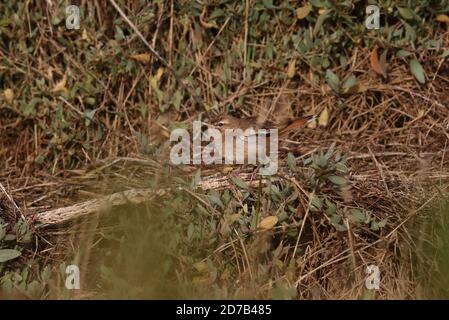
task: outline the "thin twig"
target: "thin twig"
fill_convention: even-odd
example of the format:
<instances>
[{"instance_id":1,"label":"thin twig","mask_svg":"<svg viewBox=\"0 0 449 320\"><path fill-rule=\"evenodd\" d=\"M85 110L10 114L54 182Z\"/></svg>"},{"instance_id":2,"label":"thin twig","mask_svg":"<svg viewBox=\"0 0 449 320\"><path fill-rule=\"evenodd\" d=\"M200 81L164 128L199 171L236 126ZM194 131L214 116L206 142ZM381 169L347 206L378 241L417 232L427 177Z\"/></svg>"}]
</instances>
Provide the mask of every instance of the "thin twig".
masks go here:
<instances>
[{"instance_id":1,"label":"thin twig","mask_svg":"<svg viewBox=\"0 0 449 320\"><path fill-rule=\"evenodd\" d=\"M299 243L303 230L305 225L305 221L307 220L310 209L311 203L312 198L313 200L314 194L315 193L312 193L309 198L308 205L306 209L306 212L303 219L298 236L296 242L294 250L292 256L292 260L294 260Z\"/></svg>"},{"instance_id":2,"label":"thin twig","mask_svg":"<svg viewBox=\"0 0 449 320\"><path fill-rule=\"evenodd\" d=\"M114 7L120 15L125 21L134 31L147 47L150 50L151 54L157 58L173 75L178 84L179 84L190 93L190 97L199 105L203 106L204 104L194 93L194 91L187 85L185 83L178 75L174 68L157 52L145 38L139 30L135 25L126 15L114 0L108 0ZM185 113L189 116L187 109L183 105Z\"/></svg>"},{"instance_id":3,"label":"thin twig","mask_svg":"<svg viewBox=\"0 0 449 320\"><path fill-rule=\"evenodd\" d=\"M17 205L11 196L6 190L2 184L0 182L0 188L6 196L11 203L12 203L16 210L20 213L21 217L22 218L25 223L26 221L25 216L23 214L21 210Z\"/></svg>"}]
</instances>

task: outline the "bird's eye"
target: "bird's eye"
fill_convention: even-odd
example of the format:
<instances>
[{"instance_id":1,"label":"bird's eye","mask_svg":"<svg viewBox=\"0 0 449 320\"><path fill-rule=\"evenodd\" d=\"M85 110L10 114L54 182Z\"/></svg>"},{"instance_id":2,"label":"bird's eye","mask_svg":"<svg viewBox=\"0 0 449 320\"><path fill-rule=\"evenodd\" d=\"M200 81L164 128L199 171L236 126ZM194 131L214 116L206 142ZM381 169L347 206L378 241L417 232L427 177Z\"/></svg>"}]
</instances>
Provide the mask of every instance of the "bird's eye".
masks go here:
<instances>
[{"instance_id":1,"label":"bird's eye","mask_svg":"<svg viewBox=\"0 0 449 320\"><path fill-rule=\"evenodd\" d=\"M217 126L221 127L224 126L225 123L223 122L219 122L218 121Z\"/></svg>"}]
</instances>

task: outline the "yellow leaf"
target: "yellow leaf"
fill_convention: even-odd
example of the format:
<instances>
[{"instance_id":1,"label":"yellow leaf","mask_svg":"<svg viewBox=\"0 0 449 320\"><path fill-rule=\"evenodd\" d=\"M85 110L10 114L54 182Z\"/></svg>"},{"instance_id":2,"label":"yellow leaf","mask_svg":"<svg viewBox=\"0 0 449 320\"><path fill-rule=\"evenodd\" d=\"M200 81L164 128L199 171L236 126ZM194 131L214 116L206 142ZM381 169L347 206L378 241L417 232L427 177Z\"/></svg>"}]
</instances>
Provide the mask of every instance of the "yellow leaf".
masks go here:
<instances>
[{"instance_id":1,"label":"yellow leaf","mask_svg":"<svg viewBox=\"0 0 449 320\"><path fill-rule=\"evenodd\" d=\"M270 230L271 229L276 225L278 221L278 217L274 216L269 216L265 218L258 224L258 228L266 230Z\"/></svg>"},{"instance_id":2,"label":"yellow leaf","mask_svg":"<svg viewBox=\"0 0 449 320\"><path fill-rule=\"evenodd\" d=\"M208 279L209 278L208 274L203 274L205 275L198 276L194 276L192 279L192 284L198 284L205 283Z\"/></svg>"},{"instance_id":3,"label":"yellow leaf","mask_svg":"<svg viewBox=\"0 0 449 320\"><path fill-rule=\"evenodd\" d=\"M61 91L66 92L68 91L66 87L67 77L67 73L65 73L62 79L56 84L52 90L54 92L59 92Z\"/></svg>"},{"instance_id":4,"label":"yellow leaf","mask_svg":"<svg viewBox=\"0 0 449 320\"><path fill-rule=\"evenodd\" d=\"M301 20L302 19L306 18L309 14L310 13L312 8L310 4L308 2L308 4L304 6L297 9L296 12L297 19Z\"/></svg>"},{"instance_id":5,"label":"yellow leaf","mask_svg":"<svg viewBox=\"0 0 449 320\"><path fill-rule=\"evenodd\" d=\"M159 89L159 82L164 72L164 68L160 67L156 72L156 74L152 76L149 77L150 86L155 90Z\"/></svg>"},{"instance_id":6,"label":"yellow leaf","mask_svg":"<svg viewBox=\"0 0 449 320\"><path fill-rule=\"evenodd\" d=\"M318 124L321 126L325 126L324 127L328 125L329 117L329 113L327 107L325 107L325 108L321 113L318 120Z\"/></svg>"},{"instance_id":7,"label":"yellow leaf","mask_svg":"<svg viewBox=\"0 0 449 320\"><path fill-rule=\"evenodd\" d=\"M164 72L164 68L160 67L161 68L158 68L156 75L157 80L159 81L161 78Z\"/></svg>"},{"instance_id":8,"label":"yellow leaf","mask_svg":"<svg viewBox=\"0 0 449 320\"><path fill-rule=\"evenodd\" d=\"M151 87L153 90L157 90L159 88L158 84L158 80L156 76L150 76L149 82Z\"/></svg>"},{"instance_id":9,"label":"yellow leaf","mask_svg":"<svg viewBox=\"0 0 449 320\"><path fill-rule=\"evenodd\" d=\"M420 109L418 112L417 119L418 119L422 118L425 114L425 110L424 109Z\"/></svg>"},{"instance_id":10,"label":"yellow leaf","mask_svg":"<svg viewBox=\"0 0 449 320\"><path fill-rule=\"evenodd\" d=\"M358 83L355 84L349 87L344 88L343 91L344 94L355 94L359 92L360 91L360 87Z\"/></svg>"},{"instance_id":11,"label":"yellow leaf","mask_svg":"<svg viewBox=\"0 0 449 320\"><path fill-rule=\"evenodd\" d=\"M237 221L241 218L241 215L239 214L231 214L229 215L225 215L225 220L228 224L232 224Z\"/></svg>"},{"instance_id":12,"label":"yellow leaf","mask_svg":"<svg viewBox=\"0 0 449 320\"><path fill-rule=\"evenodd\" d=\"M293 78L296 72L296 60L294 59L289 63L287 71L287 75L289 78Z\"/></svg>"},{"instance_id":13,"label":"yellow leaf","mask_svg":"<svg viewBox=\"0 0 449 320\"><path fill-rule=\"evenodd\" d=\"M149 63L151 58L152 57L148 54L137 54L132 56L131 57L131 58L139 62L145 63Z\"/></svg>"},{"instance_id":14,"label":"yellow leaf","mask_svg":"<svg viewBox=\"0 0 449 320\"><path fill-rule=\"evenodd\" d=\"M6 102L11 103L13 102L14 98L14 93L12 89L8 88L9 89L5 89L3 95L4 93L4 95Z\"/></svg>"},{"instance_id":15,"label":"yellow leaf","mask_svg":"<svg viewBox=\"0 0 449 320\"><path fill-rule=\"evenodd\" d=\"M317 126L317 121L318 120L314 119L308 123L307 127L311 129L315 129Z\"/></svg>"},{"instance_id":16,"label":"yellow leaf","mask_svg":"<svg viewBox=\"0 0 449 320\"><path fill-rule=\"evenodd\" d=\"M203 272L207 271L208 267L206 262L204 261L200 261L194 264L193 265L194 268L199 272Z\"/></svg>"},{"instance_id":17,"label":"yellow leaf","mask_svg":"<svg viewBox=\"0 0 449 320\"><path fill-rule=\"evenodd\" d=\"M202 26L207 29L211 28L215 28L218 29L218 28L215 22L213 22L211 23L206 21L205 16L206 12L206 8L205 6L200 16L200 19L199 19Z\"/></svg>"},{"instance_id":18,"label":"yellow leaf","mask_svg":"<svg viewBox=\"0 0 449 320\"><path fill-rule=\"evenodd\" d=\"M222 170L222 171L224 175L228 175L229 173L233 171L233 167L231 166L224 166Z\"/></svg>"},{"instance_id":19,"label":"yellow leaf","mask_svg":"<svg viewBox=\"0 0 449 320\"><path fill-rule=\"evenodd\" d=\"M318 15L324 15L322 14L326 13L327 9L319 9L318 13L320 14Z\"/></svg>"},{"instance_id":20,"label":"yellow leaf","mask_svg":"<svg viewBox=\"0 0 449 320\"><path fill-rule=\"evenodd\" d=\"M436 20L439 22L449 23L449 17L446 15L444 14L440 14L436 16Z\"/></svg>"},{"instance_id":21,"label":"yellow leaf","mask_svg":"<svg viewBox=\"0 0 449 320\"><path fill-rule=\"evenodd\" d=\"M86 29L83 29L82 35L81 39L86 41L90 41L90 39Z\"/></svg>"}]
</instances>

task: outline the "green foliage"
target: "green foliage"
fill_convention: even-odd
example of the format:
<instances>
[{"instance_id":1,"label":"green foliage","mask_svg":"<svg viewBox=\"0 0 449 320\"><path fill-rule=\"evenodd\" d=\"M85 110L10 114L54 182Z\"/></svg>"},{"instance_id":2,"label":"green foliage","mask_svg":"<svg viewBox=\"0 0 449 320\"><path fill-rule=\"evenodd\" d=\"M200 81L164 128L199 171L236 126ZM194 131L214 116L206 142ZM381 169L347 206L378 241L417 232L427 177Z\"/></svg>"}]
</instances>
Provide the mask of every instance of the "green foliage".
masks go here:
<instances>
[{"instance_id":1,"label":"green foliage","mask_svg":"<svg viewBox=\"0 0 449 320\"><path fill-rule=\"evenodd\" d=\"M315 193L310 201L310 210L314 212L321 212L327 217L327 221L338 231L346 231L347 229L344 220L346 219L356 226L365 226L369 228L373 231L377 231L386 226L387 218L379 221L368 212L358 209L349 207L344 201L335 202L332 192L338 195L340 199L345 200L350 190L350 182L347 176L349 172L345 157L341 155L338 151L336 152L333 144L325 153L321 151L304 160L304 164L313 169L312 174L308 176L306 181Z\"/></svg>"},{"instance_id":2,"label":"green foliage","mask_svg":"<svg viewBox=\"0 0 449 320\"><path fill-rule=\"evenodd\" d=\"M148 50L120 16L91 1L83 2L81 31L67 31L64 21L66 1L54 1L50 22L45 1L4 1L0 6L0 49L6 54L0 61L0 91L15 89L12 102L0 101L18 127L18 134L30 134L20 139L38 144L31 157L21 153L20 162L43 168L52 174L62 169L83 169L94 160L140 153L159 159L158 139L146 125L160 120L165 113L176 115L156 128L178 126L173 121L181 121L209 108L242 109L250 108L246 100L257 95L252 89L245 91L247 85L270 91L289 77L285 70L292 60L297 64L290 83L304 81L303 74L310 73L312 84L317 86L326 83L339 98L339 108L343 109L346 95L356 92L361 72L353 68L354 53L377 45L384 48L407 67L421 85L425 83L427 63L440 63L438 59L449 55L436 14L449 12L447 1L425 0L395 1L350 1L311 0L300 4L287 0L255 0L247 10L245 1L173 1L173 15L164 1L117 1L158 52L167 59L192 91L188 92L177 84L171 73L150 56L147 62L131 58ZM241 289L235 280L242 273L240 260L247 252L252 260L255 276L261 287L283 273L288 283L277 282L271 293L274 298L295 298L298 293L290 284L295 282L295 262L292 256L304 217L303 209L308 209L318 228L327 232L346 232L347 222L358 232L381 233L389 222L345 199L352 183L346 158L332 147L306 158L302 164L290 153L287 158L288 169L303 190L290 180L269 181L253 190L245 181L235 177L230 178L231 186L225 190L202 193L195 189L201 178L199 170L189 182L174 176L172 188L178 190L166 198L143 207L120 208L110 224L113 231L102 236L92 271L100 279L87 281L94 289L103 288L105 297L184 297L193 285L207 288L207 297L231 297ZM35 262L27 259L26 249L33 237L24 221L12 226L0 221L0 283L6 291L18 287L29 296L45 296L51 287L65 297L60 281L64 268L35 270ZM366 30L364 24L366 3L378 4L381 11L381 30ZM266 217L276 217L276 225L268 231L260 231L259 224ZM204 99L204 106L192 106L188 98L193 94ZM300 20L296 11L300 5L308 6ZM31 268L17 268L17 262L30 263ZM148 184L153 187L161 187L156 178ZM18 148L13 152L20 153L32 148ZM270 240L260 241L265 234L270 234ZM260 242L275 247L268 251ZM310 203L310 208L303 208L304 203Z\"/></svg>"},{"instance_id":3,"label":"green foliage","mask_svg":"<svg viewBox=\"0 0 449 320\"><path fill-rule=\"evenodd\" d=\"M416 279L422 288L420 298L427 299L449 299L449 238L449 203L447 197L426 210L423 214L414 218L408 226L412 237L416 245L413 249L412 254L414 258L413 262L415 267Z\"/></svg>"},{"instance_id":4,"label":"green foliage","mask_svg":"<svg viewBox=\"0 0 449 320\"><path fill-rule=\"evenodd\" d=\"M0 271L4 266L3 264L11 260L13 260L21 256L21 252L24 245L29 244L32 238L32 234L28 227L27 223L22 220L20 220L12 226L4 221L1 217L0 220Z\"/></svg>"},{"instance_id":5,"label":"green foliage","mask_svg":"<svg viewBox=\"0 0 449 320\"><path fill-rule=\"evenodd\" d=\"M21 220L12 225L0 218L0 295L4 294L7 298L9 296L13 297L15 292L19 292L24 297L31 297L38 298L42 294L45 287L44 282L37 280L31 273L29 266L37 267L37 263L25 257L21 257L29 246L33 238L33 234L29 229L27 223ZM20 257L22 267L19 267L18 261Z\"/></svg>"}]
</instances>

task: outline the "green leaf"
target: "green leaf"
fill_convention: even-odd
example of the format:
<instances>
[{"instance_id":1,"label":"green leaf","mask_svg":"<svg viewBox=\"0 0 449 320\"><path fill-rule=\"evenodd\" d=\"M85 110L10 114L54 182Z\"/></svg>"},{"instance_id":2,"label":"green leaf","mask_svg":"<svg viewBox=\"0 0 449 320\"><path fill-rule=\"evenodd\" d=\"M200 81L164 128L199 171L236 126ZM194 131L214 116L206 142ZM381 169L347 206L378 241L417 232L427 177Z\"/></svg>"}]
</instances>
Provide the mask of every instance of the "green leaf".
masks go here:
<instances>
[{"instance_id":1,"label":"green leaf","mask_svg":"<svg viewBox=\"0 0 449 320\"><path fill-rule=\"evenodd\" d=\"M425 73L423 68L419 61L415 59L414 59L410 61L410 65L411 71L415 77L421 84L425 84L426 80L425 79Z\"/></svg>"},{"instance_id":2,"label":"green leaf","mask_svg":"<svg viewBox=\"0 0 449 320\"><path fill-rule=\"evenodd\" d=\"M384 219L379 222L378 221L378 226L381 228L385 227L388 220L388 218L386 218Z\"/></svg>"},{"instance_id":3,"label":"green leaf","mask_svg":"<svg viewBox=\"0 0 449 320\"><path fill-rule=\"evenodd\" d=\"M319 0L312 0L308 1L311 2L309 3L316 7L322 8L325 7L325 3L324 5L323 1Z\"/></svg>"},{"instance_id":4,"label":"green leaf","mask_svg":"<svg viewBox=\"0 0 449 320\"><path fill-rule=\"evenodd\" d=\"M335 230L342 232L347 230L346 226L343 225L338 223L333 223L332 221L332 225L337 229Z\"/></svg>"},{"instance_id":5,"label":"green leaf","mask_svg":"<svg viewBox=\"0 0 449 320\"><path fill-rule=\"evenodd\" d=\"M340 91L340 82L339 78L334 72L329 69L327 69L325 77L326 81L331 88L337 93Z\"/></svg>"},{"instance_id":6,"label":"green leaf","mask_svg":"<svg viewBox=\"0 0 449 320\"><path fill-rule=\"evenodd\" d=\"M328 161L332 156L334 154L335 146L336 143L334 141L327 151L325 155L326 160Z\"/></svg>"},{"instance_id":7,"label":"green leaf","mask_svg":"<svg viewBox=\"0 0 449 320\"><path fill-rule=\"evenodd\" d=\"M0 263L15 259L21 255L21 252L17 250L9 249L0 249Z\"/></svg>"},{"instance_id":8,"label":"green leaf","mask_svg":"<svg viewBox=\"0 0 449 320\"><path fill-rule=\"evenodd\" d=\"M312 163L313 162L313 158L311 157L303 159L303 164L306 166Z\"/></svg>"},{"instance_id":9,"label":"green leaf","mask_svg":"<svg viewBox=\"0 0 449 320\"><path fill-rule=\"evenodd\" d=\"M397 57L400 58L404 58L412 54L411 52L404 50L399 50L396 54Z\"/></svg>"},{"instance_id":10,"label":"green leaf","mask_svg":"<svg viewBox=\"0 0 449 320\"><path fill-rule=\"evenodd\" d=\"M313 33L315 36L322 28L322 26L325 20L328 18L329 14L329 10L326 10L326 12L320 15L319 16L317 20L314 28Z\"/></svg>"},{"instance_id":11,"label":"green leaf","mask_svg":"<svg viewBox=\"0 0 449 320\"><path fill-rule=\"evenodd\" d=\"M366 218L366 214L361 211L357 209L351 209L349 218L354 221L359 222L364 222Z\"/></svg>"},{"instance_id":12,"label":"green leaf","mask_svg":"<svg viewBox=\"0 0 449 320\"><path fill-rule=\"evenodd\" d=\"M215 192L213 192L209 195L208 196L209 200L212 205L216 205L220 207L222 209L224 209L224 205L218 194Z\"/></svg>"},{"instance_id":13,"label":"green leaf","mask_svg":"<svg viewBox=\"0 0 449 320\"><path fill-rule=\"evenodd\" d=\"M323 204L321 200L318 196L313 196L313 198L312 198L310 203L311 205L311 209L318 210L320 210L321 209Z\"/></svg>"},{"instance_id":14,"label":"green leaf","mask_svg":"<svg viewBox=\"0 0 449 320\"><path fill-rule=\"evenodd\" d=\"M176 91L173 98L173 104L175 108L175 109L179 111L183 97L183 95L181 91Z\"/></svg>"},{"instance_id":15,"label":"green leaf","mask_svg":"<svg viewBox=\"0 0 449 320\"><path fill-rule=\"evenodd\" d=\"M294 156L291 152L288 153L287 162L288 166L291 171L294 171L296 168L296 160Z\"/></svg>"},{"instance_id":16,"label":"green leaf","mask_svg":"<svg viewBox=\"0 0 449 320\"><path fill-rule=\"evenodd\" d=\"M16 240L16 236L13 234L7 234L4 238L5 241L11 241Z\"/></svg>"},{"instance_id":17,"label":"green leaf","mask_svg":"<svg viewBox=\"0 0 449 320\"><path fill-rule=\"evenodd\" d=\"M331 216L330 221L333 224L339 224L341 223L342 217L336 214L335 214Z\"/></svg>"},{"instance_id":18,"label":"green leaf","mask_svg":"<svg viewBox=\"0 0 449 320\"><path fill-rule=\"evenodd\" d=\"M237 177L233 176L230 177L230 178L233 183L237 186L242 189L249 189L249 187L246 182Z\"/></svg>"},{"instance_id":19,"label":"green leaf","mask_svg":"<svg viewBox=\"0 0 449 320\"><path fill-rule=\"evenodd\" d=\"M271 0L264 0L262 1L265 7L266 8L271 9L276 8L273 5L273 1Z\"/></svg>"},{"instance_id":20,"label":"green leaf","mask_svg":"<svg viewBox=\"0 0 449 320\"><path fill-rule=\"evenodd\" d=\"M340 162L339 162L335 164L335 167L337 171L347 174L345 173L348 173L348 169L346 165L344 163Z\"/></svg>"},{"instance_id":21,"label":"green leaf","mask_svg":"<svg viewBox=\"0 0 449 320\"><path fill-rule=\"evenodd\" d=\"M345 178L338 176L330 176L326 178L330 181L334 184L337 185L343 185L347 184L347 180Z\"/></svg>"},{"instance_id":22,"label":"green leaf","mask_svg":"<svg viewBox=\"0 0 449 320\"><path fill-rule=\"evenodd\" d=\"M95 115L96 111L96 109L91 110L87 109L83 114L84 119L85 117L85 122L86 126L89 126Z\"/></svg>"},{"instance_id":23,"label":"green leaf","mask_svg":"<svg viewBox=\"0 0 449 320\"><path fill-rule=\"evenodd\" d=\"M346 79L342 86L344 91L344 93L353 94L358 92L359 90L359 86L357 82L357 77L356 79L355 75L352 75Z\"/></svg>"},{"instance_id":24,"label":"green leaf","mask_svg":"<svg viewBox=\"0 0 449 320\"><path fill-rule=\"evenodd\" d=\"M326 212L327 213L341 218L340 216L336 215L335 215L336 211L336 205L327 199L325 199L325 203L327 207ZM331 219L332 221L332 218Z\"/></svg>"},{"instance_id":25,"label":"green leaf","mask_svg":"<svg viewBox=\"0 0 449 320\"><path fill-rule=\"evenodd\" d=\"M26 116L35 115L36 113L36 105L41 102L41 99L36 97L34 98L32 98L30 102L28 104L27 103L23 109L24 115Z\"/></svg>"},{"instance_id":26,"label":"green leaf","mask_svg":"<svg viewBox=\"0 0 449 320\"><path fill-rule=\"evenodd\" d=\"M274 54L274 45L272 41L268 41L268 42L265 49L265 53L267 58L271 60L272 58L273 60Z\"/></svg>"},{"instance_id":27,"label":"green leaf","mask_svg":"<svg viewBox=\"0 0 449 320\"><path fill-rule=\"evenodd\" d=\"M411 9L407 8L404 8L398 7L398 10L401 16L405 19L410 20L414 18L414 13Z\"/></svg>"},{"instance_id":28,"label":"green leaf","mask_svg":"<svg viewBox=\"0 0 449 320\"><path fill-rule=\"evenodd\" d=\"M194 189L198 186L201 181L201 169L198 169L195 174L192 181L191 185L192 189Z\"/></svg>"}]
</instances>

